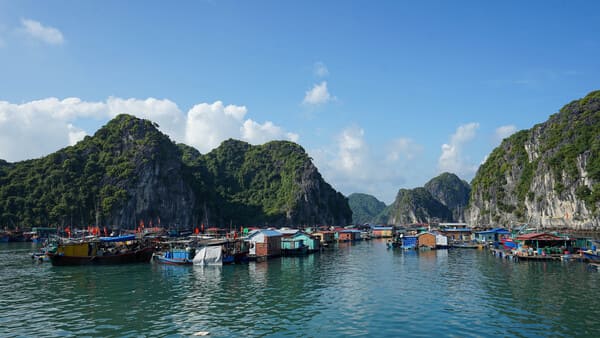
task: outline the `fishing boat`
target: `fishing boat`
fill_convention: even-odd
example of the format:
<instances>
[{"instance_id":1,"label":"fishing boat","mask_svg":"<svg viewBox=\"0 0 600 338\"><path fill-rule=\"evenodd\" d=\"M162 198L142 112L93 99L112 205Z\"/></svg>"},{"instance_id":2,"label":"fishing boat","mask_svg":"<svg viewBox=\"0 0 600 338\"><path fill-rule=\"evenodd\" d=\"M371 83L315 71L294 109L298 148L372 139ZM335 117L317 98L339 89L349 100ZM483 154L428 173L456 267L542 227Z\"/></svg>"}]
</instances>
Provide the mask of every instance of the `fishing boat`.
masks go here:
<instances>
[{"instance_id":1,"label":"fishing boat","mask_svg":"<svg viewBox=\"0 0 600 338\"><path fill-rule=\"evenodd\" d=\"M160 253L155 254L154 257L155 261L163 264L176 265L192 265L194 257L196 254L196 250L190 245L190 241L171 241L162 246L168 246Z\"/></svg>"},{"instance_id":2,"label":"fishing boat","mask_svg":"<svg viewBox=\"0 0 600 338\"><path fill-rule=\"evenodd\" d=\"M136 263L145 263L149 262L153 255L154 249L148 242L140 239L136 239L135 235L124 235L126 236L106 237L95 237L90 239L74 240L67 240L59 243L55 252L47 253L53 266L78 265L106 265Z\"/></svg>"},{"instance_id":3,"label":"fishing boat","mask_svg":"<svg viewBox=\"0 0 600 338\"><path fill-rule=\"evenodd\" d=\"M587 251L582 251L582 254L584 258L590 262L595 263L600 263L600 254L598 251L590 250L585 250Z\"/></svg>"}]
</instances>

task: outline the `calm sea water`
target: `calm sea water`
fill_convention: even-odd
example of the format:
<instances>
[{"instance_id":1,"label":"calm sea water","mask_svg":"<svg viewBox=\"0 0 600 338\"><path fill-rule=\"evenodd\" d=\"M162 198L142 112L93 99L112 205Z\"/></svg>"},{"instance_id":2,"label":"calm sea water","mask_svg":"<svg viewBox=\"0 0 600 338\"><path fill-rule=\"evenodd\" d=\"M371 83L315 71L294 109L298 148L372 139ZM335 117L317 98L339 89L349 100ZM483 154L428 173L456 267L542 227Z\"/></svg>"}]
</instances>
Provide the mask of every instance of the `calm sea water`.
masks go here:
<instances>
[{"instance_id":1,"label":"calm sea water","mask_svg":"<svg viewBox=\"0 0 600 338\"><path fill-rule=\"evenodd\" d=\"M387 249L382 240L361 243L342 245L335 249L307 257L274 259L267 262L223 267L172 267L152 263L126 266L72 267L53 267L49 264L32 263L28 255L34 247L26 243L0 243L0 336L141 336L164 337L190 336L199 331L208 331L212 337L233 336L275 336L328 337L365 336L395 337L404 336L531 336L600 337L600 273L588 271L583 263L535 262L508 262L478 250L443 250L418 253Z\"/></svg>"}]
</instances>

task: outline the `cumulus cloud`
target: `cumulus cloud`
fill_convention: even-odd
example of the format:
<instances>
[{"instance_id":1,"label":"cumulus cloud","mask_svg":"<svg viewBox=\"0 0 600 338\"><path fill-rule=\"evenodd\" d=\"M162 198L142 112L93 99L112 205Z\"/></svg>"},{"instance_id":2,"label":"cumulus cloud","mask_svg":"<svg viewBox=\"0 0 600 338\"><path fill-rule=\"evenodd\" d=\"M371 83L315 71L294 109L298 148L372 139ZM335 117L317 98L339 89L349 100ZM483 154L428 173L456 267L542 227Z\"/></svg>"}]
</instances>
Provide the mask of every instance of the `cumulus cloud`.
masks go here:
<instances>
[{"instance_id":1,"label":"cumulus cloud","mask_svg":"<svg viewBox=\"0 0 600 338\"><path fill-rule=\"evenodd\" d=\"M397 161L403 159L408 160L412 160L419 154L423 151L423 147L415 142L409 138L399 138L392 141L388 147L388 153L386 157L388 161Z\"/></svg>"},{"instance_id":2,"label":"cumulus cloud","mask_svg":"<svg viewBox=\"0 0 600 338\"><path fill-rule=\"evenodd\" d=\"M339 149L338 158L338 162L343 170L352 175L357 176L363 176L365 167L367 163L368 153L368 149L364 140L364 129L355 126L345 129L338 137L338 145Z\"/></svg>"},{"instance_id":3,"label":"cumulus cloud","mask_svg":"<svg viewBox=\"0 0 600 338\"><path fill-rule=\"evenodd\" d=\"M399 138L389 141L385 146L371 146L367 140L365 130L359 126L354 125L345 128L335 136L334 142L330 145L316 149L310 149L309 152L319 170L328 182L345 194L356 192L362 192L374 195L388 203L392 202L399 188L405 185L409 179L414 179L413 174L419 171L416 164L422 151L423 147L409 138Z\"/></svg>"},{"instance_id":4,"label":"cumulus cloud","mask_svg":"<svg viewBox=\"0 0 600 338\"><path fill-rule=\"evenodd\" d=\"M305 95L303 102L304 104L313 105L317 105L324 104L334 99L329 92L327 87L327 83L328 82L324 81L319 84L315 84L312 89L308 90Z\"/></svg>"},{"instance_id":5,"label":"cumulus cloud","mask_svg":"<svg viewBox=\"0 0 600 338\"><path fill-rule=\"evenodd\" d=\"M92 102L84 101L78 98L49 98L27 102L22 104L15 104L5 101L0 101L0 158L10 161L16 161L43 156L65 146L75 144L88 134L76 124L92 119L97 120L107 120L121 113L127 113L159 123L159 129L178 142L184 142L204 152L208 152L228 138L242 139L254 144L262 143L276 139L298 140L299 136L269 121L262 124L246 117L247 111L245 106L225 105L220 101L197 104L185 114L174 102L167 99L148 98L144 99L109 97L106 101Z\"/></svg>"},{"instance_id":6,"label":"cumulus cloud","mask_svg":"<svg viewBox=\"0 0 600 338\"><path fill-rule=\"evenodd\" d=\"M211 104L205 103L195 105L188 113L186 127L186 143L195 147L202 152L206 152L218 146L224 140L230 137L239 138L241 128L247 111L246 107L231 105L225 106L221 101L217 101Z\"/></svg>"},{"instance_id":7,"label":"cumulus cloud","mask_svg":"<svg viewBox=\"0 0 600 338\"><path fill-rule=\"evenodd\" d=\"M48 44L55 45L59 45L63 44L65 40L62 33L56 28L49 26L44 26L39 22L34 20L28 19L22 19L21 21L23 29L30 37Z\"/></svg>"},{"instance_id":8,"label":"cumulus cloud","mask_svg":"<svg viewBox=\"0 0 600 338\"><path fill-rule=\"evenodd\" d=\"M67 124L68 131L69 145L74 145L78 142L82 140L87 134L85 131L76 127L71 124Z\"/></svg>"},{"instance_id":9,"label":"cumulus cloud","mask_svg":"<svg viewBox=\"0 0 600 338\"><path fill-rule=\"evenodd\" d=\"M506 126L501 126L496 129L495 131L494 138L496 143L500 143L503 139L508 137L515 133L517 130L516 126L512 125L504 125Z\"/></svg>"},{"instance_id":10,"label":"cumulus cloud","mask_svg":"<svg viewBox=\"0 0 600 338\"><path fill-rule=\"evenodd\" d=\"M148 119L159 124L160 130L166 133L174 140L178 142L185 142L185 127L186 119L185 115L178 107L175 103L167 99L148 98L144 100L132 98L125 99L114 97L109 97L106 103L109 117L113 117L124 113L134 115L140 118Z\"/></svg>"},{"instance_id":11,"label":"cumulus cloud","mask_svg":"<svg viewBox=\"0 0 600 338\"><path fill-rule=\"evenodd\" d=\"M324 63L319 61L314 64L313 69L315 76L320 77L325 77L329 75L329 72L325 64Z\"/></svg>"},{"instance_id":12,"label":"cumulus cloud","mask_svg":"<svg viewBox=\"0 0 600 338\"><path fill-rule=\"evenodd\" d=\"M464 146L476 136L476 132L479 127L479 123L469 123L458 127L456 131L451 137L449 144L442 144L442 152L438 161L438 170L441 172L451 172L463 177L470 177L477 169L477 165L470 163L468 158L464 156L463 151Z\"/></svg>"}]
</instances>

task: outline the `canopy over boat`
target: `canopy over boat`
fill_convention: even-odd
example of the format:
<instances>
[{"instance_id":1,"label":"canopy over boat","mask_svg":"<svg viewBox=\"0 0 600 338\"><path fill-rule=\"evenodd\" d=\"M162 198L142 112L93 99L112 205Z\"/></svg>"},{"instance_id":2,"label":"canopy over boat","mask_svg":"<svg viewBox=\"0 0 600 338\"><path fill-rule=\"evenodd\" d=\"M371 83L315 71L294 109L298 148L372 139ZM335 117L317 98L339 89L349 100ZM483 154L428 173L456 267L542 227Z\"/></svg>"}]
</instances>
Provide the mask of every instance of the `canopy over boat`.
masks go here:
<instances>
[{"instance_id":1,"label":"canopy over boat","mask_svg":"<svg viewBox=\"0 0 600 338\"><path fill-rule=\"evenodd\" d=\"M133 234L131 235L125 235L113 237L100 237L100 241L105 242L121 242L135 240L135 235Z\"/></svg>"}]
</instances>

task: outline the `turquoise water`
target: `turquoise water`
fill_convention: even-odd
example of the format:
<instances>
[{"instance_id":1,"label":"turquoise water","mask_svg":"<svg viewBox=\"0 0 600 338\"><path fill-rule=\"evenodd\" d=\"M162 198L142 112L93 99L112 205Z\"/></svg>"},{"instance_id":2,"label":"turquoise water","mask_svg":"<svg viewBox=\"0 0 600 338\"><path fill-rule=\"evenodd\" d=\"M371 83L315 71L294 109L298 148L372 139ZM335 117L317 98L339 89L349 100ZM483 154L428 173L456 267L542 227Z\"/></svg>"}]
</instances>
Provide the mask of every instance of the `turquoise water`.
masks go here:
<instances>
[{"instance_id":1,"label":"turquoise water","mask_svg":"<svg viewBox=\"0 0 600 338\"><path fill-rule=\"evenodd\" d=\"M274 259L267 262L223 267L184 267L143 264L123 266L75 267L53 267L49 264L32 263L28 255L34 247L27 243L1 243L0 251L0 336L140 336L163 337L190 336L199 331L209 331L211 337L240 336L342 337L353 336L397 337L402 336L511 336L600 337L600 331L600 273L588 271L583 263L537 262L508 262L478 250L445 250L415 253L387 249L382 240L355 244L344 244L335 249L307 257Z\"/></svg>"}]
</instances>

